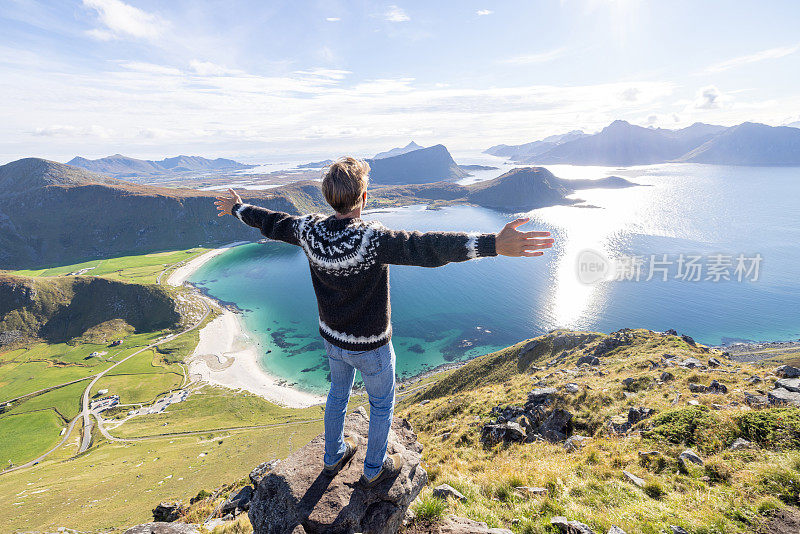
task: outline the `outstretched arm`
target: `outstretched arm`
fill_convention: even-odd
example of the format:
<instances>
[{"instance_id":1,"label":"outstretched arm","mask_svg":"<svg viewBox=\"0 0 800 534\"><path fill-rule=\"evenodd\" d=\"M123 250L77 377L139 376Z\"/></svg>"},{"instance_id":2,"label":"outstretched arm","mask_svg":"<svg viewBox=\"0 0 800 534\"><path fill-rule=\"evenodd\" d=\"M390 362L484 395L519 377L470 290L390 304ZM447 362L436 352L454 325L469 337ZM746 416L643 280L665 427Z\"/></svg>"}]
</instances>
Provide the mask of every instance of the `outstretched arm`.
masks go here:
<instances>
[{"instance_id":1,"label":"outstretched arm","mask_svg":"<svg viewBox=\"0 0 800 534\"><path fill-rule=\"evenodd\" d=\"M383 230L379 237L379 262L391 264L436 267L452 262L459 262L480 257L500 255L513 256L541 256L544 249L552 247L553 239L548 239L549 232L521 232L516 229L530 219L518 219L509 223L497 234L472 234L457 232L415 232Z\"/></svg>"},{"instance_id":2,"label":"outstretched arm","mask_svg":"<svg viewBox=\"0 0 800 534\"><path fill-rule=\"evenodd\" d=\"M297 237L296 226L297 217L286 213L274 211L264 208L243 203L241 197L233 190L229 189L230 196L218 196L215 204L219 210L218 217L230 214L248 225L259 229L264 236L270 239L280 240L295 245L300 245Z\"/></svg>"}]
</instances>

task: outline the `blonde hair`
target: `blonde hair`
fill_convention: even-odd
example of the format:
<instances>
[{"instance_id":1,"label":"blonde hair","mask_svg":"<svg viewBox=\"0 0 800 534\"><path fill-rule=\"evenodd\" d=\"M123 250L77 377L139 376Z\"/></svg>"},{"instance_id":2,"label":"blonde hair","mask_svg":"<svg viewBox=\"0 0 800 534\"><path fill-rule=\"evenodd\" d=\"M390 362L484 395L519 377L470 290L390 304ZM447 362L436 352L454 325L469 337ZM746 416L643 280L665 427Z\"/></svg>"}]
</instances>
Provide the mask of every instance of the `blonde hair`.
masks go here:
<instances>
[{"instance_id":1,"label":"blonde hair","mask_svg":"<svg viewBox=\"0 0 800 534\"><path fill-rule=\"evenodd\" d=\"M349 213L358 207L368 186L370 166L366 161L349 156L339 159L328 167L322 181L322 192L326 200L337 213L344 214Z\"/></svg>"}]
</instances>

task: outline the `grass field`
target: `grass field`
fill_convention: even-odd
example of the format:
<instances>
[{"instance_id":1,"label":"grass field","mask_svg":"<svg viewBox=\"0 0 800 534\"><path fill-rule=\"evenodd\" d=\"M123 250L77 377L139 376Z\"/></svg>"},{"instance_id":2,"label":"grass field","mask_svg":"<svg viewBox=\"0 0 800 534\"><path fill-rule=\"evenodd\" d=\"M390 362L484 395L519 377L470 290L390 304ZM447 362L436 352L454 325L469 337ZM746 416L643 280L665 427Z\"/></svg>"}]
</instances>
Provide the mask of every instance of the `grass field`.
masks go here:
<instances>
[{"instance_id":1,"label":"grass field","mask_svg":"<svg viewBox=\"0 0 800 534\"><path fill-rule=\"evenodd\" d=\"M89 261L77 264L34 270L27 270L9 271L13 274L34 277L47 276L59 276L89 268L84 274L141 283L155 283L158 275L167 266L190 259L211 249L197 247L188 250L157 253L142 255L125 256L107 259Z\"/></svg>"},{"instance_id":2,"label":"grass field","mask_svg":"<svg viewBox=\"0 0 800 534\"><path fill-rule=\"evenodd\" d=\"M88 383L88 379L58 388L52 390L42 394L28 398L22 402L15 403L13 407L7 414L17 414L40 410L49 408L54 409L59 413L66 422L75 417L80 411L80 398ZM5 417L4 413L0 418Z\"/></svg>"},{"instance_id":3,"label":"grass field","mask_svg":"<svg viewBox=\"0 0 800 534\"><path fill-rule=\"evenodd\" d=\"M23 463L30 460L40 453L52 447L61 439L59 435L65 425L53 409L43 409L38 411L4 416L0 420L0 463L4 469L11 463L15 465Z\"/></svg>"},{"instance_id":4,"label":"grass field","mask_svg":"<svg viewBox=\"0 0 800 534\"><path fill-rule=\"evenodd\" d=\"M161 336L165 333L163 331L130 335L120 347L109 347L105 344L85 344L74 346L63 344L49 345L45 343L37 343L28 347L8 352L0 355L0 403L39 390L93 375L97 373ZM108 351L102 358L87 358L94 351Z\"/></svg>"},{"instance_id":5,"label":"grass field","mask_svg":"<svg viewBox=\"0 0 800 534\"><path fill-rule=\"evenodd\" d=\"M322 430L321 422L270 429L203 434L198 436L161 438L133 443L102 443L89 452L71 460L47 461L31 469L4 475L0 481L0 500L7 504L0 508L0 521L3 531L55 531L60 525L86 532L110 529L118 529L152 520L151 509L161 501L171 499L186 499L202 490L212 490L220 485L246 477L250 470L261 462L283 457L308 441ZM55 513L43 513L46 509Z\"/></svg>"},{"instance_id":6,"label":"grass field","mask_svg":"<svg viewBox=\"0 0 800 534\"><path fill-rule=\"evenodd\" d=\"M237 393L219 387L205 386L199 392L191 394L185 402L173 404L164 413L132 418L112 433L117 437L124 438L155 435L167 432L182 432L243 426L264 425L288 422L295 422L321 418L323 413L321 407L313 407L302 409L284 408L271 403L258 396L243 392Z\"/></svg>"}]
</instances>

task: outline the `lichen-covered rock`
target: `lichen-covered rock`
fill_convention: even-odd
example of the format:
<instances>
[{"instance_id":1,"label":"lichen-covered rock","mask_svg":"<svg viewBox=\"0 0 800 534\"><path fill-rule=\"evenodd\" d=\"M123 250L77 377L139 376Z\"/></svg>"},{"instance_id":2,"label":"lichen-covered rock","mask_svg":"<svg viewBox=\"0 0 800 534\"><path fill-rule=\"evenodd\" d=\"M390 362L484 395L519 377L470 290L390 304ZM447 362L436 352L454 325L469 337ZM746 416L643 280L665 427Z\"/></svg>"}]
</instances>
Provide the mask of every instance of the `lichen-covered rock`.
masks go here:
<instances>
[{"instance_id":1,"label":"lichen-covered rock","mask_svg":"<svg viewBox=\"0 0 800 534\"><path fill-rule=\"evenodd\" d=\"M557 527L562 534L595 534L595 532L587 525L578 521L573 521L567 520L567 518L562 516L556 516L551 519L551 525Z\"/></svg>"},{"instance_id":2,"label":"lichen-covered rock","mask_svg":"<svg viewBox=\"0 0 800 534\"><path fill-rule=\"evenodd\" d=\"M780 378L775 383L775 388L783 388L793 392L800 393L800 378Z\"/></svg>"},{"instance_id":3,"label":"lichen-covered rock","mask_svg":"<svg viewBox=\"0 0 800 534\"><path fill-rule=\"evenodd\" d=\"M571 426L572 414L566 410L558 408L552 411L539 427L538 432L545 439L551 442L557 442L565 440L571 433Z\"/></svg>"},{"instance_id":4,"label":"lichen-covered rock","mask_svg":"<svg viewBox=\"0 0 800 534\"><path fill-rule=\"evenodd\" d=\"M577 361L577 365L587 364L591 366L595 366L599 365L600 361L596 356L590 355L585 355L580 357Z\"/></svg>"},{"instance_id":5,"label":"lichen-covered rock","mask_svg":"<svg viewBox=\"0 0 800 534\"><path fill-rule=\"evenodd\" d=\"M691 449L687 449L679 455L679 460L682 465L686 466L688 462L703 466L704 462L700 456Z\"/></svg>"},{"instance_id":6,"label":"lichen-covered rock","mask_svg":"<svg viewBox=\"0 0 800 534\"><path fill-rule=\"evenodd\" d=\"M481 437L481 442L491 446L503 442L523 442L527 439L527 434L520 424L513 422L506 422L498 424L487 424L482 428Z\"/></svg>"},{"instance_id":7,"label":"lichen-covered rock","mask_svg":"<svg viewBox=\"0 0 800 534\"><path fill-rule=\"evenodd\" d=\"M453 498L463 502L467 501L466 497L457 490L451 486L447 484L441 484L433 489L432 492L433 496L442 499Z\"/></svg>"},{"instance_id":8,"label":"lichen-covered rock","mask_svg":"<svg viewBox=\"0 0 800 534\"><path fill-rule=\"evenodd\" d=\"M768 395L769 403L777 405L784 405L786 404L796 406L800 406L800 393L783 388L776 388L769 392Z\"/></svg>"},{"instance_id":9,"label":"lichen-covered rock","mask_svg":"<svg viewBox=\"0 0 800 534\"><path fill-rule=\"evenodd\" d=\"M774 374L780 377L785 378L800 378L800 368L795 367L790 365L781 365L774 370Z\"/></svg>"},{"instance_id":10,"label":"lichen-covered rock","mask_svg":"<svg viewBox=\"0 0 800 534\"><path fill-rule=\"evenodd\" d=\"M184 504L178 501L163 501L156 506L152 511L154 522L169 522L176 521L181 515L186 508Z\"/></svg>"},{"instance_id":11,"label":"lichen-covered rock","mask_svg":"<svg viewBox=\"0 0 800 534\"><path fill-rule=\"evenodd\" d=\"M334 478L322 474L324 437L320 435L276 466L260 480L250 504L249 517L256 534L361 532L365 534L393 534L399 529L408 507L427 482L427 474L420 464L421 445L408 422L397 417L393 421L389 439L388 453L401 453L405 462L399 474L380 483L373 488L365 488L358 484L366 451L369 419L363 407L346 416L345 433L359 438L359 448L352 460Z\"/></svg>"}]
</instances>

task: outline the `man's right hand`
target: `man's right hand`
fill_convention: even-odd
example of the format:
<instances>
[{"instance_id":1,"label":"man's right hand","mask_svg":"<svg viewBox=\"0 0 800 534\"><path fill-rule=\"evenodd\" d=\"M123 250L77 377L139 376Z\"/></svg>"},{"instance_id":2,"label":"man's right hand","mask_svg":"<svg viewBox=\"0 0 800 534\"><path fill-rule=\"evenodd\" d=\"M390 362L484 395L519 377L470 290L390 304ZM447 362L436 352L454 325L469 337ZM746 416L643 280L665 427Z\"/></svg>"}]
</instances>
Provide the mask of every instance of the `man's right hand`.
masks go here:
<instances>
[{"instance_id":1,"label":"man's right hand","mask_svg":"<svg viewBox=\"0 0 800 534\"><path fill-rule=\"evenodd\" d=\"M544 255L542 249L552 248L554 238L549 238L551 232L541 231L532 231L522 232L517 230L518 227L530 221L530 218L519 218L505 225L503 229L496 235L496 252L500 255L515 257L532 257Z\"/></svg>"},{"instance_id":2,"label":"man's right hand","mask_svg":"<svg viewBox=\"0 0 800 534\"><path fill-rule=\"evenodd\" d=\"M233 190L229 188L228 190L230 194L229 196L216 196L217 201L213 203L217 206L218 212L218 216L223 216L227 214L232 214L231 211L234 205L238 203L241 204L242 200L238 194Z\"/></svg>"}]
</instances>

